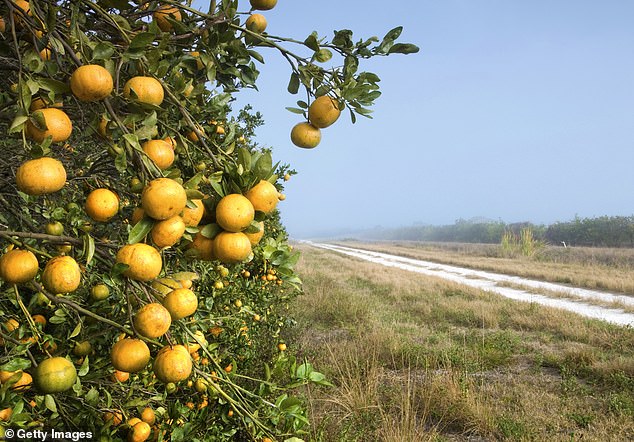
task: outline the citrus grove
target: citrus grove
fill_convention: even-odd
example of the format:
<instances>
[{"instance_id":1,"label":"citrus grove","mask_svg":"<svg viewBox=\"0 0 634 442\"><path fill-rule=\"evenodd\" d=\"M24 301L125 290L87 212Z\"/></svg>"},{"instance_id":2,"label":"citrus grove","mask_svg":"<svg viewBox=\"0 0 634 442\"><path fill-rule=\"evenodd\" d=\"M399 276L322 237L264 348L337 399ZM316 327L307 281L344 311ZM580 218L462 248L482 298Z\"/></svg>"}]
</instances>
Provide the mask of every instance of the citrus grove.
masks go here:
<instances>
[{"instance_id":1,"label":"citrus grove","mask_svg":"<svg viewBox=\"0 0 634 442\"><path fill-rule=\"evenodd\" d=\"M275 0L212 1L202 10L178 1L74 0L64 1L4 0L0 1L0 128L3 132L0 173L0 437L7 428L53 428L60 431L89 431L101 440L300 440L309 424L298 387L308 383L328 385L322 374L292 355L293 343L284 341L284 330L293 323L285 314L288 302L300 293L302 283L292 269L299 256L292 249L277 212L284 186L294 171L272 159L272 152L254 142L255 129L264 122L250 107L232 109L233 95L242 88L254 88L265 54L284 57L289 63L288 93L307 96L288 110L304 118L289 131L292 143L311 149L321 141L321 130L335 123L345 109L351 117L366 116L379 93L377 75L359 70L359 62L372 56L417 52L415 45L396 43L402 29L395 28L382 39L353 40L351 30L336 31L330 40L313 32L304 40L273 36L265 11L285 6Z\"/></svg>"}]
</instances>

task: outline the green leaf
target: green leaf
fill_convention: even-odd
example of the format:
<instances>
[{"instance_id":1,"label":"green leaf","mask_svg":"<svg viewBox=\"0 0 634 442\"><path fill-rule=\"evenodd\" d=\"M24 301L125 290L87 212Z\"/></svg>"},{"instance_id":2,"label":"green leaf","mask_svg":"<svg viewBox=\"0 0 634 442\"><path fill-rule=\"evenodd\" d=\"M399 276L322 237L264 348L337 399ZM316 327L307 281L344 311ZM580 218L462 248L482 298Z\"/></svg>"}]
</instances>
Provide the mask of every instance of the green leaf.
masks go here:
<instances>
[{"instance_id":1,"label":"green leaf","mask_svg":"<svg viewBox=\"0 0 634 442\"><path fill-rule=\"evenodd\" d=\"M44 402L47 409L54 413L57 413L57 409L55 401L52 395L46 393Z\"/></svg>"},{"instance_id":2,"label":"green leaf","mask_svg":"<svg viewBox=\"0 0 634 442\"><path fill-rule=\"evenodd\" d=\"M129 48L133 50L140 49L144 48L154 41L156 35L151 32L141 32L134 37L130 43Z\"/></svg>"},{"instance_id":3,"label":"green leaf","mask_svg":"<svg viewBox=\"0 0 634 442\"><path fill-rule=\"evenodd\" d=\"M255 165L254 170L253 170L257 177L264 179L268 178L271 172L272 168L272 157L270 152L265 152L258 160Z\"/></svg>"},{"instance_id":4,"label":"green leaf","mask_svg":"<svg viewBox=\"0 0 634 442\"><path fill-rule=\"evenodd\" d=\"M145 217L139 221L131 230L128 237L128 244L134 244L139 242L144 239L151 230L154 224L153 220L149 217Z\"/></svg>"},{"instance_id":5,"label":"green leaf","mask_svg":"<svg viewBox=\"0 0 634 442\"><path fill-rule=\"evenodd\" d=\"M81 322L82 321L78 322L71 334L69 335L69 339L71 339L77 336L78 336L81 331L82 325L81 327Z\"/></svg>"},{"instance_id":6,"label":"green leaf","mask_svg":"<svg viewBox=\"0 0 634 442\"><path fill-rule=\"evenodd\" d=\"M217 224L213 223L207 225L200 231L201 235L209 239L213 239L216 235L222 231L222 229Z\"/></svg>"},{"instance_id":7,"label":"green leaf","mask_svg":"<svg viewBox=\"0 0 634 442\"><path fill-rule=\"evenodd\" d=\"M401 34L403 29L402 25L397 27L391 30L384 36L383 41L392 41L396 40Z\"/></svg>"},{"instance_id":8,"label":"green leaf","mask_svg":"<svg viewBox=\"0 0 634 442\"><path fill-rule=\"evenodd\" d=\"M0 370L7 371L14 371L28 369L31 365L31 361L27 359L23 358L16 357L11 359L10 361L0 366Z\"/></svg>"},{"instance_id":9,"label":"green leaf","mask_svg":"<svg viewBox=\"0 0 634 442\"><path fill-rule=\"evenodd\" d=\"M107 42L99 42L93 50L92 59L93 61L100 60L106 60L112 57L115 51L114 47L111 43Z\"/></svg>"},{"instance_id":10,"label":"green leaf","mask_svg":"<svg viewBox=\"0 0 634 442\"><path fill-rule=\"evenodd\" d=\"M13 120L10 127L8 132L9 134L19 132L23 129L24 124L29 120L29 117L25 115L21 115L23 116L16 116Z\"/></svg>"},{"instance_id":11,"label":"green leaf","mask_svg":"<svg viewBox=\"0 0 634 442\"><path fill-rule=\"evenodd\" d=\"M78 376L84 376L88 373L90 368L89 365L89 357L87 356L85 356L84 360L79 370L78 371Z\"/></svg>"},{"instance_id":12,"label":"green leaf","mask_svg":"<svg viewBox=\"0 0 634 442\"><path fill-rule=\"evenodd\" d=\"M286 107L285 109L293 113L298 114L303 114L304 112L304 110L299 108L290 107Z\"/></svg>"},{"instance_id":13,"label":"green leaf","mask_svg":"<svg viewBox=\"0 0 634 442\"><path fill-rule=\"evenodd\" d=\"M53 92L56 94L60 94L69 93L70 89L68 84L60 81L48 78L38 78L37 82L40 88L47 91Z\"/></svg>"},{"instance_id":14,"label":"green leaf","mask_svg":"<svg viewBox=\"0 0 634 442\"><path fill-rule=\"evenodd\" d=\"M238 156L238 164L243 166L244 170L250 170L251 168L251 155L249 151L245 148L239 148L237 152Z\"/></svg>"},{"instance_id":15,"label":"green leaf","mask_svg":"<svg viewBox=\"0 0 634 442\"><path fill-rule=\"evenodd\" d=\"M251 57L255 59L259 62L263 64L265 63L263 56L258 52L253 50L249 50L247 51Z\"/></svg>"},{"instance_id":16,"label":"green leaf","mask_svg":"<svg viewBox=\"0 0 634 442\"><path fill-rule=\"evenodd\" d=\"M395 44L390 48L388 52L389 54L396 53L407 54L411 54L419 52L419 47L413 44L404 44L399 43Z\"/></svg>"},{"instance_id":17,"label":"green leaf","mask_svg":"<svg viewBox=\"0 0 634 442\"><path fill-rule=\"evenodd\" d=\"M83 254L85 257L86 265L89 265L94 255L95 251L95 243L93 237L86 233L83 237Z\"/></svg>"},{"instance_id":18,"label":"green leaf","mask_svg":"<svg viewBox=\"0 0 634 442\"><path fill-rule=\"evenodd\" d=\"M317 38L317 34L318 33L314 32L308 36L304 42L304 45L316 52L320 50L320 46L318 41Z\"/></svg>"},{"instance_id":19,"label":"green leaf","mask_svg":"<svg viewBox=\"0 0 634 442\"><path fill-rule=\"evenodd\" d=\"M300 81L299 76L296 72L292 72L291 75L289 83L287 89L289 93L293 94L297 94L299 90L300 85Z\"/></svg>"}]
</instances>

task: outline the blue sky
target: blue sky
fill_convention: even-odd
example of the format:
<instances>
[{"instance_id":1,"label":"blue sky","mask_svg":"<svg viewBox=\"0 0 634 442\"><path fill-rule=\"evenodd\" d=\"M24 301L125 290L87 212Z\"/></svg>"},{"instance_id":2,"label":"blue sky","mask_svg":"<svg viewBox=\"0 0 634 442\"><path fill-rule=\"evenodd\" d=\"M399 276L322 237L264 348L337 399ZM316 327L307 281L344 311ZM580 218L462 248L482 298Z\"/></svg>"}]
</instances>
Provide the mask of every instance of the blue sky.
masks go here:
<instances>
[{"instance_id":1,"label":"blue sky","mask_svg":"<svg viewBox=\"0 0 634 442\"><path fill-rule=\"evenodd\" d=\"M273 50L262 50L267 62L262 68L258 92L241 92L235 108L249 102L264 115L266 125L258 130L257 142L274 148L275 159L290 163L300 173L287 184L287 200L279 205L290 234L300 237L341 229L360 229L380 225L388 227L417 223L444 224L479 216L511 222L526 221L545 223L570 220L575 216L633 215L634 113L634 1L589 1L427 0L390 2L361 0L280 0L274 10L265 11L269 33L303 39L312 31L331 36L334 29L350 28L358 39L382 35L395 26L404 25L401 41L415 43L422 49L418 54L367 60L360 68L379 74L383 95L376 103L373 120L361 119L353 125L346 114L333 126L322 131L322 143L314 150L301 150L290 144L289 131L301 117L284 110L298 99L285 91L290 70Z\"/></svg>"}]
</instances>

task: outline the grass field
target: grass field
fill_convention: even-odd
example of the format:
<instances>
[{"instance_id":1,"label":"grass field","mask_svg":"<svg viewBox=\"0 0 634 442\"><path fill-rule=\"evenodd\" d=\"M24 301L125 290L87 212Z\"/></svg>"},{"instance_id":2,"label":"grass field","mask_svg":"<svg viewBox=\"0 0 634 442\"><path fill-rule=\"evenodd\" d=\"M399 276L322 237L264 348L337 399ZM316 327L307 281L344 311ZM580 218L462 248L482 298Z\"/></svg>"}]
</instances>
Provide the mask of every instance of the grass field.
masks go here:
<instances>
[{"instance_id":1,"label":"grass field","mask_svg":"<svg viewBox=\"0 0 634 442\"><path fill-rule=\"evenodd\" d=\"M436 279L345 257L332 252L301 246L303 254L297 269L304 280L305 294L291 306L298 325L286 341L330 378L335 387L306 390L314 423L310 441L476 441L480 440L591 441L621 441L634 439L634 331L562 311L514 301Z\"/></svg>"}]
</instances>

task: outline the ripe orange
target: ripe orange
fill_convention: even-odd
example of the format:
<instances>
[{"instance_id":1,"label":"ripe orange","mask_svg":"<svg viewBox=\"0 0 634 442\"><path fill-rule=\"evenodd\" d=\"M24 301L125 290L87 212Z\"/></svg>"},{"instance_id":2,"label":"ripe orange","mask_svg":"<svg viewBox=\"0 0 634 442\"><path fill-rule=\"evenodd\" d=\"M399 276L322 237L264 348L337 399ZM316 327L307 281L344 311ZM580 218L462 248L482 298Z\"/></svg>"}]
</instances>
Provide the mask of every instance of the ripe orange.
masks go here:
<instances>
[{"instance_id":1,"label":"ripe orange","mask_svg":"<svg viewBox=\"0 0 634 442\"><path fill-rule=\"evenodd\" d=\"M159 278L151 283L151 287L159 293L163 297L175 289L183 287L181 283L171 278Z\"/></svg>"},{"instance_id":2,"label":"ripe orange","mask_svg":"<svg viewBox=\"0 0 634 442\"><path fill-rule=\"evenodd\" d=\"M202 219L205 210L204 205L201 199L195 199L191 202L195 204L196 208L192 208L186 207L181 214L182 219L186 226L197 226Z\"/></svg>"},{"instance_id":3,"label":"ripe orange","mask_svg":"<svg viewBox=\"0 0 634 442\"><path fill-rule=\"evenodd\" d=\"M193 129L192 131L188 132L186 136L187 139L195 143L199 141L199 137ZM200 134L201 134L204 138L205 134L204 128L198 125L196 128Z\"/></svg>"},{"instance_id":4,"label":"ripe orange","mask_svg":"<svg viewBox=\"0 0 634 442\"><path fill-rule=\"evenodd\" d=\"M46 393L54 393L66 391L73 386L77 378L77 373L74 364L66 358L60 357L52 357L41 362L38 366L35 373L36 384L41 392Z\"/></svg>"},{"instance_id":5,"label":"ripe orange","mask_svg":"<svg viewBox=\"0 0 634 442\"><path fill-rule=\"evenodd\" d=\"M19 190L30 195L39 195L52 193L62 189L66 181L66 171L61 162L53 158L47 157L41 157L41 158L29 160L23 163L18 169L16 173L16 183Z\"/></svg>"},{"instance_id":6,"label":"ripe orange","mask_svg":"<svg viewBox=\"0 0 634 442\"><path fill-rule=\"evenodd\" d=\"M108 297L110 293L108 286L104 284L97 284L91 288L90 297L94 300L102 300L108 298Z\"/></svg>"},{"instance_id":7,"label":"ripe orange","mask_svg":"<svg viewBox=\"0 0 634 442\"><path fill-rule=\"evenodd\" d=\"M11 417L13 413L13 408L6 408L1 410L0 411L0 421L2 421L2 422L10 420Z\"/></svg>"},{"instance_id":8,"label":"ripe orange","mask_svg":"<svg viewBox=\"0 0 634 442\"><path fill-rule=\"evenodd\" d=\"M165 334L168 330L171 324L170 312L162 305L158 303L149 303L141 308L136 314L134 318L134 326L137 332L141 335L148 338L157 338Z\"/></svg>"},{"instance_id":9,"label":"ripe orange","mask_svg":"<svg viewBox=\"0 0 634 442\"><path fill-rule=\"evenodd\" d=\"M124 275L134 280L143 281L148 281L154 279L159 275L162 268L162 259L160 253L153 247L149 245L141 243L129 244L122 247L118 252L116 256L116 262L126 264L130 267L123 272Z\"/></svg>"},{"instance_id":10,"label":"ripe orange","mask_svg":"<svg viewBox=\"0 0 634 442\"><path fill-rule=\"evenodd\" d=\"M142 207L147 215L158 220L165 220L181 213L186 206L187 196L184 188L177 182L168 178L159 178L151 181L144 189L141 196L141 201Z\"/></svg>"},{"instance_id":11,"label":"ripe orange","mask_svg":"<svg viewBox=\"0 0 634 442\"><path fill-rule=\"evenodd\" d=\"M190 375L192 370L192 360L190 355L185 347L181 345L165 346L159 351L155 359L153 367L154 372L157 378L164 383L177 382L187 379Z\"/></svg>"},{"instance_id":12,"label":"ripe orange","mask_svg":"<svg viewBox=\"0 0 634 442\"><path fill-rule=\"evenodd\" d=\"M277 345L279 351L283 351L282 352L287 350L287 345L284 343L279 343L278 346Z\"/></svg>"},{"instance_id":13,"label":"ripe orange","mask_svg":"<svg viewBox=\"0 0 634 442\"><path fill-rule=\"evenodd\" d=\"M133 211L130 218L130 222L133 226L137 224L145 215L145 211L141 208L140 207L136 207Z\"/></svg>"},{"instance_id":14,"label":"ripe orange","mask_svg":"<svg viewBox=\"0 0 634 442\"><path fill-rule=\"evenodd\" d=\"M184 344L190 354L196 352L203 346L207 346L207 341L205 337L203 331L197 330L194 334L194 341Z\"/></svg>"},{"instance_id":15,"label":"ripe orange","mask_svg":"<svg viewBox=\"0 0 634 442\"><path fill-rule=\"evenodd\" d=\"M47 101L40 97L36 97L31 103L29 109L32 113L33 112L37 110L42 109L49 107L61 108L63 107L63 103L62 101L58 101L54 103L51 103Z\"/></svg>"},{"instance_id":16,"label":"ripe orange","mask_svg":"<svg viewBox=\"0 0 634 442\"><path fill-rule=\"evenodd\" d=\"M155 413L153 409L149 407L147 407L142 410L141 415L141 420L148 423L148 424L152 425L156 422L156 417Z\"/></svg>"},{"instance_id":17,"label":"ripe orange","mask_svg":"<svg viewBox=\"0 0 634 442\"><path fill-rule=\"evenodd\" d=\"M231 194L222 198L217 205L216 210L216 222L225 230L231 232L240 232L249 226L253 220L255 214L254 207L248 198L240 194Z\"/></svg>"},{"instance_id":18,"label":"ripe orange","mask_svg":"<svg viewBox=\"0 0 634 442\"><path fill-rule=\"evenodd\" d=\"M27 282L33 279L37 274L39 270L39 264L35 255L31 252L27 250L13 249L6 253L0 257L0 277L6 282L10 284L19 284Z\"/></svg>"},{"instance_id":19,"label":"ripe orange","mask_svg":"<svg viewBox=\"0 0 634 442\"><path fill-rule=\"evenodd\" d=\"M211 261L215 259L215 255L213 247L214 240L206 237L199 232L195 236L193 241L188 247L189 249L194 250L192 257L206 261Z\"/></svg>"},{"instance_id":20,"label":"ripe orange","mask_svg":"<svg viewBox=\"0 0 634 442\"><path fill-rule=\"evenodd\" d=\"M277 0L250 0L250 2L252 9L259 10L268 10L272 9L276 6L277 2Z\"/></svg>"},{"instance_id":21,"label":"ripe orange","mask_svg":"<svg viewBox=\"0 0 634 442\"><path fill-rule=\"evenodd\" d=\"M321 140L321 134L320 129L307 122L302 122L294 126L291 132L291 141L297 146L303 148L313 148L317 146Z\"/></svg>"},{"instance_id":22,"label":"ripe orange","mask_svg":"<svg viewBox=\"0 0 634 442\"><path fill-rule=\"evenodd\" d=\"M162 302L164 307L168 310L172 320L178 320L191 315L198 309L198 300L196 294L189 289L183 288L179 288L172 291L166 295Z\"/></svg>"},{"instance_id":23,"label":"ripe orange","mask_svg":"<svg viewBox=\"0 0 634 442\"><path fill-rule=\"evenodd\" d=\"M159 169L163 170L168 168L173 164L175 156L174 154L174 150L168 141L158 139L150 140L144 143L142 147L144 151L156 165Z\"/></svg>"},{"instance_id":24,"label":"ripe orange","mask_svg":"<svg viewBox=\"0 0 634 442\"><path fill-rule=\"evenodd\" d=\"M112 426L116 426L120 425L123 419L123 415L121 411L119 410L113 410L111 411L107 411L103 413L103 419L105 423L111 423Z\"/></svg>"},{"instance_id":25,"label":"ripe orange","mask_svg":"<svg viewBox=\"0 0 634 442\"><path fill-rule=\"evenodd\" d=\"M51 136L53 143L67 141L72 132L72 122L65 112L56 108L44 108L34 112L33 115L41 114L41 116L44 120L46 128L45 130L41 130L33 124L31 120L27 121L26 133L29 138L39 143L43 141L49 136Z\"/></svg>"},{"instance_id":26,"label":"ripe orange","mask_svg":"<svg viewBox=\"0 0 634 442\"><path fill-rule=\"evenodd\" d=\"M113 79L109 71L100 65L83 65L76 69L71 76L70 81L70 86L73 93L79 100L89 102L101 100L109 96L113 89Z\"/></svg>"},{"instance_id":27,"label":"ripe orange","mask_svg":"<svg viewBox=\"0 0 634 442\"><path fill-rule=\"evenodd\" d=\"M98 134L105 138L111 138L108 133L108 125L109 121L105 118L102 116L97 125L97 130Z\"/></svg>"},{"instance_id":28,"label":"ripe orange","mask_svg":"<svg viewBox=\"0 0 634 442\"><path fill-rule=\"evenodd\" d=\"M263 212L267 214L275 209L279 200L279 193L274 185L267 181L262 180L246 193L246 196L253 206L255 210Z\"/></svg>"},{"instance_id":29,"label":"ripe orange","mask_svg":"<svg viewBox=\"0 0 634 442\"><path fill-rule=\"evenodd\" d=\"M40 56L40 57L43 61L47 61L51 59L52 55L51 49L49 47L45 47L39 52Z\"/></svg>"},{"instance_id":30,"label":"ripe orange","mask_svg":"<svg viewBox=\"0 0 634 442\"><path fill-rule=\"evenodd\" d=\"M128 381L130 376L130 373L118 370L115 370L115 371L112 376L114 381L117 381L122 383Z\"/></svg>"},{"instance_id":31,"label":"ripe orange","mask_svg":"<svg viewBox=\"0 0 634 442\"><path fill-rule=\"evenodd\" d=\"M151 230L151 234L152 240L157 247L162 248L171 246L179 242L185 231L185 224L180 216L177 215L165 220L155 223Z\"/></svg>"},{"instance_id":32,"label":"ripe orange","mask_svg":"<svg viewBox=\"0 0 634 442\"><path fill-rule=\"evenodd\" d=\"M160 6L154 14L154 18L156 21L158 26L162 31L167 32L171 31L173 27L172 23L169 22L168 17L176 21L181 21L182 19L181 13L179 9L172 5L166 4Z\"/></svg>"},{"instance_id":33,"label":"ripe orange","mask_svg":"<svg viewBox=\"0 0 634 442\"><path fill-rule=\"evenodd\" d=\"M133 426L131 431L128 436L128 442L142 442L146 441L149 437L151 433L151 428L149 424L142 421L137 423Z\"/></svg>"},{"instance_id":34,"label":"ripe orange","mask_svg":"<svg viewBox=\"0 0 634 442\"><path fill-rule=\"evenodd\" d=\"M267 21L264 15L257 13L255 13L250 15L250 17L246 21L246 28L255 33L260 33L264 32L267 26Z\"/></svg>"},{"instance_id":35,"label":"ripe orange","mask_svg":"<svg viewBox=\"0 0 634 442\"><path fill-rule=\"evenodd\" d=\"M48 292L55 294L59 294L73 292L79 287L81 280L81 272L78 264L71 256L57 256L48 261L41 276L41 282Z\"/></svg>"},{"instance_id":36,"label":"ripe orange","mask_svg":"<svg viewBox=\"0 0 634 442\"><path fill-rule=\"evenodd\" d=\"M251 233L249 233L245 232L246 237L247 236L252 247L258 244L263 236L264 234L264 222L260 221L259 223L258 221L259 232Z\"/></svg>"},{"instance_id":37,"label":"ripe orange","mask_svg":"<svg viewBox=\"0 0 634 442\"><path fill-rule=\"evenodd\" d=\"M242 232L233 233L229 232L221 232L214 238L213 247L214 254L221 262L229 264L232 263L237 263L246 260L251 252L251 244L248 237Z\"/></svg>"},{"instance_id":38,"label":"ripe orange","mask_svg":"<svg viewBox=\"0 0 634 442\"><path fill-rule=\"evenodd\" d=\"M337 121L341 113L337 100L325 95L319 97L312 102L308 110L308 117L311 124L318 128L324 128L328 127Z\"/></svg>"},{"instance_id":39,"label":"ripe orange","mask_svg":"<svg viewBox=\"0 0 634 442\"><path fill-rule=\"evenodd\" d=\"M119 199L117 195L109 189L101 188L92 191L85 200L85 210L89 217L98 222L105 222L109 220L117 214L119 210Z\"/></svg>"},{"instance_id":40,"label":"ripe orange","mask_svg":"<svg viewBox=\"0 0 634 442\"><path fill-rule=\"evenodd\" d=\"M139 102L158 106L163 102L164 96L164 91L160 82L153 77L137 76L128 80L124 85L123 92L124 97L131 98L131 90L136 94L136 98Z\"/></svg>"},{"instance_id":41,"label":"ripe orange","mask_svg":"<svg viewBox=\"0 0 634 442\"><path fill-rule=\"evenodd\" d=\"M144 369L147 365L150 359L150 352L148 346L142 341L138 339L128 338L124 338L115 343L111 350L111 361L114 368L118 370L130 373L135 373Z\"/></svg>"},{"instance_id":42,"label":"ripe orange","mask_svg":"<svg viewBox=\"0 0 634 442\"><path fill-rule=\"evenodd\" d=\"M24 391L30 389L33 380L31 375L21 370L13 371L6 371L2 370L4 371L0 371L0 384L4 384L15 375L17 378L17 374L20 374L20 376L11 387L14 391Z\"/></svg>"}]
</instances>

